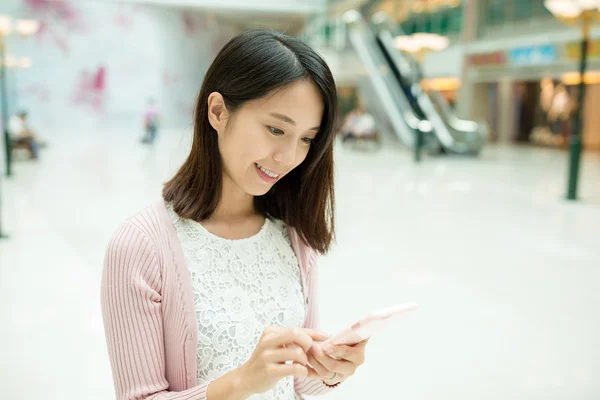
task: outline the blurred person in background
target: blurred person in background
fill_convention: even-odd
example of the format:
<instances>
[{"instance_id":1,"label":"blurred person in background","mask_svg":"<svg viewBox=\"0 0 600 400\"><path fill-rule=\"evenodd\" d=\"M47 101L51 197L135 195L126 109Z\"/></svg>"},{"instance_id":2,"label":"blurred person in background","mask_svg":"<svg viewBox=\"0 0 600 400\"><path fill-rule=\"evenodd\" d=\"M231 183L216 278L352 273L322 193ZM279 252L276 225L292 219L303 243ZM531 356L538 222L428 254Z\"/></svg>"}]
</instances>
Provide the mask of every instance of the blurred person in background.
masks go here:
<instances>
[{"instance_id":1,"label":"blurred person in background","mask_svg":"<svg viewBox=\"0 0 600 400\"><path fill-rule=\"evenodd\" d=\"M556 86L549 115L549 119L552 124L552 131L554 138L554 144L562 144L568 134L568 124L571 114L572 102L569 94L564 84L561 83Z\"/></svg>"},{"instance_id":2,"label":"blurred person in background","mask_svg":"<svg viewBox=\"0 0 600 400\"><path fill-rule=\"evenodd\" d=\"M344 143L358 141L371 141L375 140L376 126L374 117L366 111L363 106L359 106L349 113L346 117L342 126L342 142Z\"/></svg>"},{"instance_id":3,"label":"blurred person in background","mask_svg":"<svg viewBox=\"0 0 600 400\"><path fill-rule=\"evenodd\" d=\"M37 136L30 128L28 122L28 115L26 111L20 111L11 117L9 121L9 132L13 148L26 148L30 154L31 159L36 160L39 158L39 149L44 144L40 142Z\"/></svg>"},{"instance_id":4,"label":"blurred person in background","mask_svg":"<svg viewBox=\"0 0 600 400\"><path fill-rule=\"evenodd\" d=\"M552 106L554 95L554 84L551 78L543 78L540 84L541 91L540 94L540 107L541 121L540 126L545 129L549 130L549 120L548 115Z\"/></svg>"},{"instance_id":5,"label":"blurred person in background","mask_svg":"<svg viewBox=\"0 0 600 400\"><path fill-rule=\"evenodd\" d=\"M261 398L293 400L299 395L316 395L326 393L354 374L357 367L363 363L366 340L354 346L323 346L327 336L317 331L316 254L328 251L334 237L333 127L336 111L336 90L333 77L324 60L301 40L272 31L250 31L233 38L217 55L206 75L197 102L192 150L181 168L163 188L163 200L124 221L107 248L102 283L102 307L111 364L118 399L208 400Z\"/></svg>"},{"instance_id":6,"label":"blurred person in background","mask_svg":"<svg viewBox=\"0 0 600 400\"><path fill-rule=\"evenodd\" d=\"M142 143L148 144L152 144L154 141L158 132L159 124L159 120L160 116L158 107L154 99L149 99L146 109L144 113L144 121L145 135L143 139L142 138Z\"/></svg>"},{"instance_id":7,"label":"blurred person in background","mask_svg":"<svg viewBox=\"0 0 600 400\"><path fill-rule=\"evenodd\" d=\"M340 130L342 137L342 142L345 143L353 137L353 132L356 121L359 115L358 108L355 108L346 114L344 119Z\"/></svg>"},{"instance_id":8,"label":"blurred person in background","mask_svg":"<svg viewBox=\"0 0 600 400\"><path fill-rule=\"evenodd\" d=\"M541 80L540 85L539 103L537 109L537 120L536 127L531 135L531 139L536 142L545 143L551 143L553 139L552 132L550 126L550 113L554 96L555 89L553 79L546 77Z\"/></svg>"}]
</instances>

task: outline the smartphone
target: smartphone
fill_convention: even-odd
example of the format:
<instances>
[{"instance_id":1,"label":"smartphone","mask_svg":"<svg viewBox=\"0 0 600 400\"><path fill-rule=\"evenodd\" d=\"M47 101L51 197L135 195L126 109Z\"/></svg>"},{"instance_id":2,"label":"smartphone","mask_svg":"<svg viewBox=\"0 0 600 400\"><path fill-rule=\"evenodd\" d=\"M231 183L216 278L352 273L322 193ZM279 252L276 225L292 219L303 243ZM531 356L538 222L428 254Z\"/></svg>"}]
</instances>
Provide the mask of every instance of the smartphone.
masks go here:
<instances>
[{"instance_id":1,"label":"smartphone","mask_svg":"<svg viewBox=\"0 0 600 400\"><path fill-rule=\"evenodd\" d=\"M359 343L371 337L376 332L380 330L392 319L397 316L406 312L414 310L419 306L415 303L411 302L380 310L373 312L344 330L326 340L323 344L342 345L346 345L351 346Z\"/></svg>"}]
</instances>

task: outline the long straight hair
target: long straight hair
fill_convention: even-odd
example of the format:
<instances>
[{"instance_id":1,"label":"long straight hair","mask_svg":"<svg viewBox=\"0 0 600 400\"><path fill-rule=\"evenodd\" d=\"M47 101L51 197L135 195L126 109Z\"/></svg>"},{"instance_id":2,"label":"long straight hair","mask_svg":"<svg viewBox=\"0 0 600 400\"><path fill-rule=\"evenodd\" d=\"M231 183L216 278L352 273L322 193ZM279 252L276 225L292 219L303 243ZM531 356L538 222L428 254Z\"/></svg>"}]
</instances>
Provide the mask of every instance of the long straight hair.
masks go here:
<instances>
[{"instance_id":1,"label":"long straight hair","mask_svg":"<svg viewBox=\"0 0 600 400\"><path fill-rule=\"evenodd\" d=\"M200 221L207 219L214 213L222 194L223 169L216 133L208 121L208 97L213 92L219 92L223 97L227 108L232 114L247 102L264 97L276 90L299 80L310 80L318 89L325 105L319 131L304 162L275 184L267 194L255 197L255 208L268 218L280 219L295 230L306 244L321 253L325 253L329 248L334 237L334 214L333 127L337 105L337 95L334 79L325 61L312 49L300 40L274 31L264 30L255 30L243 33L230 40L218 54L207 72L197 100L192 149L187 159L173 178L164 185L163 194L165 201L172 203L174 210L182 217Z\"/></svg>"}]
</instances>

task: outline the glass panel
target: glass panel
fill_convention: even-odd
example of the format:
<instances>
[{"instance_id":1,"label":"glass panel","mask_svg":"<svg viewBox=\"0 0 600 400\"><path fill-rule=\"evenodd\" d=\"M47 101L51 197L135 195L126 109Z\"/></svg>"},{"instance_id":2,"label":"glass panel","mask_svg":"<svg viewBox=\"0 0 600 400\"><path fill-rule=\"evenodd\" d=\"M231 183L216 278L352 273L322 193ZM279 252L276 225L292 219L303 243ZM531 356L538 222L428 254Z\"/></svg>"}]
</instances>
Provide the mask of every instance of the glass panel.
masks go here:
<instances>
[{"instance_id":1,"label":"glass panel","mask_svg":"<svg viewBox=\"0 0 600 400\"><path fill-rule=\"evenodd\" d=\"M412 32L412 24L410 20L406 20L400 24L401 30L406 34L411 34Z\"/></svg>"},{"instance_id":2,"label":"glass panel","mask_svg":"<svg viewBox=\"0 0 600 400\"><path fill-rule=\"evenodd\" d=\"M419 14L414 17L415 25L415 31L418 32L426 32L427 30L427 22L425 18L421 15Z\"/></svg>"},{"instance_id":3,"label":"glass panel","mask_svg":"<svg viewBox=\"0 0 600 400\"><path fill-rule=\"evenodd\" d=\"M451 10L449 17L449 33L458 33L462 32L463 24L464 10L461 5L461 7L456 7Z\"/></svg>"},{"instance_id":4,"label":"glass panel","mask_svg":"<svg viewBox=\"0 0 600 400\"><path fill-rule=\"evenodd\" d=\"M505 0L488 0L486 10L486 22L491 25L498 25L504 23L506 19L506 9L508 5Z\"/></svg>"},{"instance_id":5,"label":"glass panel","mask_svg":"<svg viewBox=\"0 0 600 400\"><path fill-rule=\"evenodd\" d=\"M402 28L404 32L406 35L410 35L416 32L415 20L407 20L402 24Z\"/></svg>"},{"instance_id":6,"label":"glass panel","mask_svg":"<svg viewBox=\"0 0 600 400\"><path fill-rule=\"evenodd\" d=\"M531 0L532 6L532 13L534 17L538 16L543 15L544 11L543 9L545 8L543 4L545 2L542 0Z\"/></svg>"},{"instance_id":7,"label":"glass panel","mask_svg":"<svg viewBox=\"0 0 600 400\"><path fill-rule=\"evenodd\" d=\"M513 8L514 16L515 20L521 20L528 19L532 18L533 14L533 0L518 0L513 2Z\"/></svg>"},{"instance_id":8,"label":"glass panel","mask_svg":"<svg viewBox=\"0 0 600 400\"><path fill-rule=\"evenodd\" d=\"M417 32L418 32L418 23L417 25L416 21L412 21L411 25L411 29L409 33L409 34L413 34Z\"/></svg>"},{"instance_id":9,"label":"glass panel","mask_svg":"<svg viewBox=\"0 0 600 400\"><path fill-rule=\"evenodd\" d=\"M426 32L432 32L433 24L433 20L431 16L429 15L424 18L424 27L423 31Z\"/></svg>"},{"instance_id":10,"label":"glass panel","mask_svg":"<svg viewBox=\"0 0 600 400\"><path fill-rule=\"evenodd\" d=\"M440 33L443 35L447 35L450 31L450 18L452 17L452 13L450 12L441 12L440 15Z\"/></svg>"},{"instance_id":11,"label":"glass panel","mask_svg":"<svg viewBox=\"0 0 600 400\"><path fill-rule=\"evenodd\" d=\"M329 23L325 23L324 28L324 35L325 41L328 45L330 41L333 34L333 31L334 27Z\"/></svg>"},{"instance_id":12,"label":"glass panel","mask_svg":"<svg viewBox=\"0 0 600 400\"><path fill-rule=\"evenodd\" d=\"M432 22L431 23L430 30L427 32L440 34L442 28L441 24L442 20L442 13L440 12L435 12L437 13L430 14L428 19Z\"/></svg>"},{"instance_id":13,"label":"glass panel","mask_svg":"<svg viewBox=\"0 0 600 400\"><path fill-rule=\"evenodd\" d=\"M544 17L552 17L552 13L544 6L544 0L533 0L533 3L534 15Z\"/></svg>"},{"instance_id":14,"label":"glass panel","mask_svg":"<svg viewBox=\"0 0 600 400\"><path fill-rule=\"evenodd\" d=\"M424 13L412 14L408 19L401 23L401 27L406 34L411 34L417 32L423 32L436 33L446 35L456 33L460 33L462 30L464 11L462 6L450 8L445 8L431 14Z\"/></svg>"}]
</instances>

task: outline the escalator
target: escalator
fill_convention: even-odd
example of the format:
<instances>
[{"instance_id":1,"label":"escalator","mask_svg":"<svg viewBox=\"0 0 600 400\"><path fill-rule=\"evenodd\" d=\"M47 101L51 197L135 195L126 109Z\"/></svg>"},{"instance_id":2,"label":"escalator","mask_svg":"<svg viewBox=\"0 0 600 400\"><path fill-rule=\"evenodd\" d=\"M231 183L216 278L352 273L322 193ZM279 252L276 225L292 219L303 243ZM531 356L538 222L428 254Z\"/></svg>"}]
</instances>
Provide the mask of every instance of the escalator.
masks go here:
<instances>
[{"instance_id":1,"label":"escalator","mask_svg":"<svg viewBox=\"0 0 600 400\"><path fill-rule=\"evenodd\" d=\"M367 83L368 87L365 92L370 94L367 106L369 110L380 122L383 117L393 132L404 144L413 147L417 141L418 135L421 134L425 137L431 137L433 130L432 124L412 107L408 98L396 78L383 51L377 43L377 39L370 27L358 11L353 10L345 13L344 19L348 28L348 37L362 63L368 79Z\"/></svg>"},{"instance_id":2,"label":"escalator","mask_svg":"<svg viewBox=\"0 0 600 400\"><path fill-rule=\"evenodd\" d=\"M487 124L458 118L447 102L440 93L434 90L425 90L421 84L423 76L419 63L411 56L398 51L394 45L394 39L391 32L397 30L384 18L377 15L373 17L374 28L377 45L384 56L398 84L406 94L415 113L431 123L436 143L440 150L451 153L464 154L477 154L481 149L487 138Z\"/></svg>"}]
</instances>

